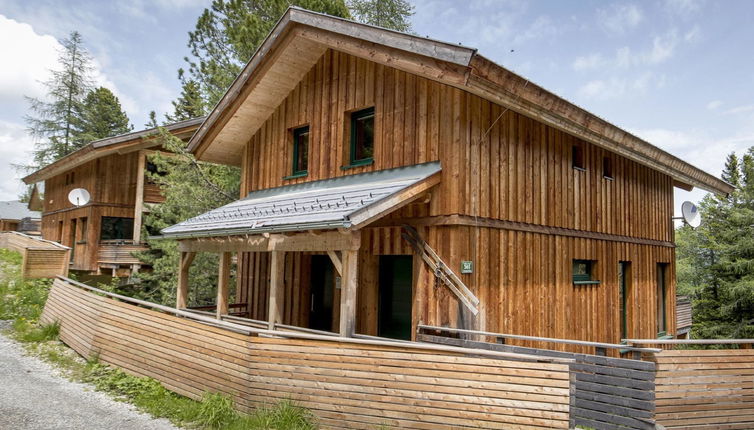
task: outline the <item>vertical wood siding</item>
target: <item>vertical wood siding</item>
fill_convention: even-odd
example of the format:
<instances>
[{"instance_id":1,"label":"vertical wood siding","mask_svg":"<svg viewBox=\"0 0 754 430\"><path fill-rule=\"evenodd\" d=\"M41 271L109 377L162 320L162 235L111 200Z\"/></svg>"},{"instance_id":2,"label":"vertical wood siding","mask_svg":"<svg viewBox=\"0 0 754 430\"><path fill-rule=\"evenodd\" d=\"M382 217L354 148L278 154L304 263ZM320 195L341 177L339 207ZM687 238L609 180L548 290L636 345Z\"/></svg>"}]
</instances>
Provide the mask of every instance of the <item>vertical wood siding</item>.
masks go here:
<instances>
[{"instance_id":1,"label":"vertical wood siding","mask_svg":"<svg viewBox=\"0 0 754 430\"><path fill-rule=\"evenodd\" d=\"M667 327L674 327L675 279L673 247L658 244L672 242L673 183L672 178L463 91L335 51L328 51L250 140L244 150L242 192L439 160L443 169L442 182L432 192L430 202L400 210L400 217L407 218L446 215L460 215L654 240L658 245L581 238L494 228L450 226L419 227L420 234L454 270L458 271L462 260L474 260L475 273L462 278L481 300L480 316L474 321L460 313L457 299L445 288L435 288L435 279L418 257L414 261L414 320L437 325L469 326L498 332L611 342L619 342L618 261L632 262L632 283L628 314L630 337L656 337L656 263L670 263L666 303ZM398 227L366 228L361 241L357 331L376 335L378 254L412 254ZM348 112L372 106L376 107L374 165L343 169L348 160ZM248 294L252 318L265 318L267 256L256 254L243 257L239 294ZM309 170L305 178L283 179L292 172L292 128L303 125L310 125ZM600 285L574 287L571 276L573 259L596 259L596 278L602 281ZM293 282L291 291L299 291L301 303L290 302L299 311L290 313L287 322L308 321L308 281L303 271ZM582 147L585 170L572 168L572 146ZM603 160L607 156L611 161L613 178L603 178Z\"/></svg>"}]
</instances>

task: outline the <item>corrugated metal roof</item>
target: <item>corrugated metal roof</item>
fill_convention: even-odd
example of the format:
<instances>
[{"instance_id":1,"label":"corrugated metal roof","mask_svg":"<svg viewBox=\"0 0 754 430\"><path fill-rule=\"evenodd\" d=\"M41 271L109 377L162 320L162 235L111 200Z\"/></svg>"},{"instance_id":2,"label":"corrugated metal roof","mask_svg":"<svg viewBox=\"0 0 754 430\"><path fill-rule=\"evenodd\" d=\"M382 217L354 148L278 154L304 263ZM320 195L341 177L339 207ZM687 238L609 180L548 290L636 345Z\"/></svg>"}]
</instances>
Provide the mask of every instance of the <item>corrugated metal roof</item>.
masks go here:
<instances>
[{"instance_id":1,"label":"corrugated metal roof","mask_svg":"<svg viewBox=\"0 0 754 430\"><path fill-rule=\"evenodd\" d=\"M0 219L15 220L20 220L24 218L41 219L41 213L36 211L29 210L27 203L16 201L2 201L0 204Z\"/></svg>"},{"instance_id":2,"label":"corrugated metal roof","mask_svg":"<svg viewBox=\"0 0 754 430\"><path fill-rule=\"evenodd\" d=\"M252 192L245 198L161 230L164 237L181 238L243 234L258 234L264 232L277 232L322 229L347 228L351 226L350 216L440 171L441 167L439 161L423 164L291 185Z\"/></svg>"}]
</instances>

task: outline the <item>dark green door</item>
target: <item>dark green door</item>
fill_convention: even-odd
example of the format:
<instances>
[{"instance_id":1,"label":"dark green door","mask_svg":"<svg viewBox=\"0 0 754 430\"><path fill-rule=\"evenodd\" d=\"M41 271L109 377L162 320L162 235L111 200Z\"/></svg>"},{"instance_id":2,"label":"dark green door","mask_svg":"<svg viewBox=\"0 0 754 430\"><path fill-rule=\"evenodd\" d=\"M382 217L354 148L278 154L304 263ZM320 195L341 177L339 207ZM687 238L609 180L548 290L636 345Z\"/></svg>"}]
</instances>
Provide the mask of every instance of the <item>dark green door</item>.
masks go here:
<instances>
[{"instance_id":1,"label":"dark green door","mask_svg":"<svg viewBox=\"0 0 754 430\"><path fill-rule=\"evenodd\" d=\"M380 256L379 265L379 294L378 317L378 336L397 339L411 339L412 299L412 256Z\"/></svg>"},{"instance_id":2,"label":"dark green door","mask_svg":"<svg viewBox=\"0 0 754 430\"><path fill-rule=\"evenodd\" d=\"M333 305L334 283L335 283L334 270L329 256L323 255L312 255L311 260L311 303L309 323L309 327L313 329L328 331L332 331Z\"/></svg>"}]
</instances>

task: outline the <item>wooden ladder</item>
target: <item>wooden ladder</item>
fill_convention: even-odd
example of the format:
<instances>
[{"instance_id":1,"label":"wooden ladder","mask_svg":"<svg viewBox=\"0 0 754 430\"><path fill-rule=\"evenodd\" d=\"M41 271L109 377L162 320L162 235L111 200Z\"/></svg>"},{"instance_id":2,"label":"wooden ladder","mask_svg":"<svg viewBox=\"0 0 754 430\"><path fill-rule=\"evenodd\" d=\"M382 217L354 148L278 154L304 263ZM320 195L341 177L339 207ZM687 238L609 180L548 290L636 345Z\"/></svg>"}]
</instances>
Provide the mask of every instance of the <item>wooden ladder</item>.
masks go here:
<instances>
[{"instance_id":1,"label":"wooden ladder","mask_svg":"<svg viewBox=\"0 0 754 430\"><path fill-rule=\"evenodd\" d=\"M447 286L456 296L467 309L475 316L478 314L478 310L479 300L455 273L443 261L438 255L420 236L416 229L408 225L403 225L401 235L412 247L417 255L427 264L434 274L439 284Z\"/></svg>"}]
</instances>

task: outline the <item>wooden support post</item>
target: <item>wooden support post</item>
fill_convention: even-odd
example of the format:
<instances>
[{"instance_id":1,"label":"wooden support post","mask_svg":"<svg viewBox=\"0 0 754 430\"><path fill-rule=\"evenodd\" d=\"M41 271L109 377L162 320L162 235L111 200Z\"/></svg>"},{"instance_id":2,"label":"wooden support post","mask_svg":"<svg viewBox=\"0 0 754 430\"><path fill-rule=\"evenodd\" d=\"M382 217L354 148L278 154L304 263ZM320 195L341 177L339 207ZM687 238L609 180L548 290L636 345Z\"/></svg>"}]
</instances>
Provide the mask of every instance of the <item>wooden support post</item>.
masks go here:
<instances>
[{"instance_id":1,"label":"wooden support post","mask_svg":"<svg viewBox=\"0 0 754 430\"><path fill-rule=\"evenodd\" d=\"M227 315L229 308L228 302L229 296L230 271L231 259L232 254L228 252L223 252L220 256L218 275L218 283L216 307L216 313L217 319L221 319L222 315Z\"/></svg>"},{"instance_id":2,"label":"wooden support post","mask_svg":"<svg viewBox=\"0 0 754 430\"><path fill-rule=\"evenodd\" d=\"M328 255L330 258L339 276L343 276L342 262L340 257L339 257L335 251L327 251Z\"/></svg>"},{"instance_id":3,"label":"wooden support post","mask_svg":"<svg viewBox=\"0 0 754 430\"><path fill-rule=\"evenodd\" d=\"M189 269L195 257L195 252L181 252L177 291L176 300L176 309L185 309L187 306L189 274Z\"/></svg>"},{"instance_id":4,"label":"wooden support post","mask_svg":"<svg viewBox=\"0 0 754 430\"><path fill-rule=\"evenodd\" d=\"M285 253L280 251L271 251L270 276L269 299L268 317L269 329L273 330L276 323L282 323L281 318L283 311L283 299L284 285L283 287L285 264Z\"/></svg>"},{"instance_id":5,"label":"wooden support post","mask_svg":"<svg viewBox=\"0 0 754 430\"><path fill-rule=\"evenodd\" d=\"M144 201L144 189L146 170L146 155L143 150L138 153L137 179L136 188L134 213L133 232L133 236L132 236L134 244L138 245L140 243Z\"/></svg>"},{"instance_id":6,"label":"wooden support post","mask_svg":"<svg viewBox=\"0 0 754 430\"><path fill-rule=\"evenodd\" d=\"M339 330L340 336L347 337L352 337L355 331L356 303L358 280L358 250L344 250L341 257L343 274L341 282L340 319L340 325Z\"/></svg>"}]
</instances>

